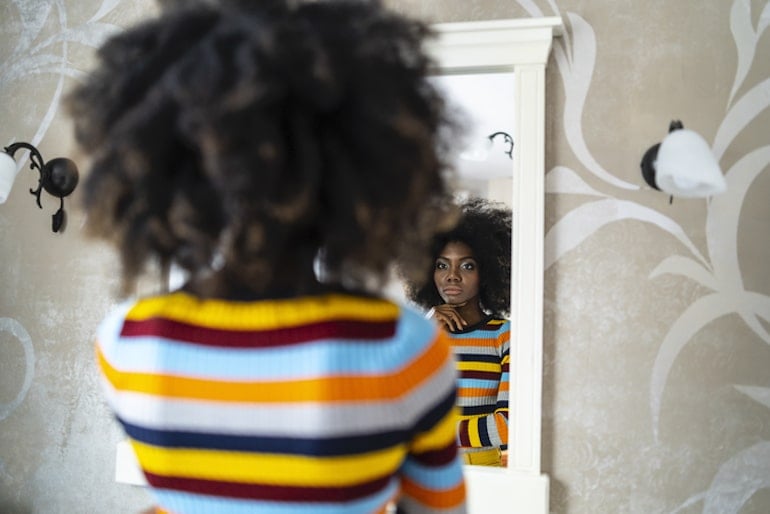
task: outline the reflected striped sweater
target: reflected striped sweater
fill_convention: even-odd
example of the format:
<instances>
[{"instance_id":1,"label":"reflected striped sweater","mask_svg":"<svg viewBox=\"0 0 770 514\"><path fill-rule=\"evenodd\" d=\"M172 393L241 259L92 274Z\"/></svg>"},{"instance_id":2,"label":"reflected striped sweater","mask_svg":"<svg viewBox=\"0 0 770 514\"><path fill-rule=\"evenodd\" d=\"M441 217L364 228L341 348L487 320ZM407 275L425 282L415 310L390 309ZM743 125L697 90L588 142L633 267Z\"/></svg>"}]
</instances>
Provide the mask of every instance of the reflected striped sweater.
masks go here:
<instances>
[{"instance_id":1,"label":"reflected striped sweater","mask_svg":"<svg viewBox=\"0 0 770 514\"><path fill-rule=\"evenodd\" d=\"M447 337L415 311L384 300L337 294L292 299L246 302L199 299L184 293L174 293L123 304L104 320L98 329L96 351L108 401L127 435L160 509L177 514L197 513L344 514L385 512L387 503L396 501L406 513L464 513L463 471L457 456L454 413L456 373Z\"/></svg>"},{"instance_id":2,"label":"reflected striped sweater","mask_svg":"<svg viewBox=\"0 0 770 514\"><path fill-rule=\"evenodd\" d=\"M458 437L460 446L467 451L492 447L506 449L508 441L510 322L506 320L487 318L478 324L461 331L450 334L459 374L458 393L457 403L460 408L460 421L458 425Z\"/></svg>"}]
</instances>

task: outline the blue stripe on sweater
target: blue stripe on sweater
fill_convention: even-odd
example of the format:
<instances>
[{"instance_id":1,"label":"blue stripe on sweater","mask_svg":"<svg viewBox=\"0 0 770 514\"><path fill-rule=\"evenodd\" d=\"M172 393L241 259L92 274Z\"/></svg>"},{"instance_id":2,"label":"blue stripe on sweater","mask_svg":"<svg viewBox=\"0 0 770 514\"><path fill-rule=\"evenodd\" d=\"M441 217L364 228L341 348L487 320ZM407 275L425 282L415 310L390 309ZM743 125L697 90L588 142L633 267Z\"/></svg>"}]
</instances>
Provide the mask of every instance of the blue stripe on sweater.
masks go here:
<instances>
[{"instance_id":1,"label":"blue stripe on sweater","mask_svg":"<svg viewBox=\"0 0 770 514\"><path fill-rule=\"evenodd\" d=\"M212 379L220 377L230 380L246 380L257 376L261 380L281 379L289 380L311 376L317 376L320 371L327 375L348 374L386 374L401 368L414 360L435 337L435 326L426 320L404 315L398 325L396 337L393 341L365 341L311 340L308 345L301 345L288 348L252 349L227 349L206 347L155 337L135 337L114 342L107 338L99 340L109 362L119 362L122 369L128 371L154 372ZM409 344L405 344L405 333L408 338Z\"/></svg>"},{"instance_id":2,"label":"blue stripe on sweater","mask_svg":"<svg viewBox=\"0 0 770 514\"><path fill-rule=\"evenodd\" d=\"M118 418L128 435L133 439L154 446L169 448L198 448L212 450L275 453L316 456L329 456L348 455L378 450L395 446L404 442L407 438L404 431L388 431L363 435L354 435L323 438L306 438L251 436L182 431L149 429L132 424Z\"/></svg>"},{"instance_id":3,"label":"blue stripe on sweater","mask_svg":"<svg viewBox=\"0 0 770 514\"><path fill-rule=\"evenodd\" d=\"M395 493L397 485L394 481L386 488L368 497L354 501L347 501L343 503L297 502L291 502L248 500L235 499L161 489L150 490L162 507L172 512L219 514L292 514L359 514L363 512L373 512L388 501Z\"/></svg>"}]
</instances>

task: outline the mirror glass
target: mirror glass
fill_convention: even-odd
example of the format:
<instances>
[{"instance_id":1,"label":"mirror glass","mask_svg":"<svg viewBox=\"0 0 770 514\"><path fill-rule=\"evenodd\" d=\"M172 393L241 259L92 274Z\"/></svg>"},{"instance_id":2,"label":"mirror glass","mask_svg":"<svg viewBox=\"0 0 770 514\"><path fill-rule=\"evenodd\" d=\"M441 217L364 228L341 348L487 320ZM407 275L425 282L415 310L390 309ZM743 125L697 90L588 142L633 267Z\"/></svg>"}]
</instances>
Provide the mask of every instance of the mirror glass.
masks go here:
<instances>
[{"instance_id":1,"label":"mirror glass","mask_svg":"<svg viewBox=\"0 0 770 514\"><path fill-rule=\"evenodd\" d=\"M458 198L473 196L499 201L511 207L512 155L515 140L513 136L514 122L514 104L512 100L516 76L511 72L493 73L465 73L438 75L432 79L437 88L443 93L454 116L460 123L461 133L453 145L451 158L456 175L453 187ZM410 303L404 296L404 286L395 277L388 287L388 295L401 302ZM506 463L508 453L504 450L502 464Z\"/></svg>"},{"instance_id":2,"label":"mirror glass","mask_svg":"<svg viewBox=\"0 0 770 514\"><path fill-rule=\"evenodd\" d=\"M456 144L453 158L459 181L455 186L458 191L488 198L490 182L500 179L512 179L512 152L515 139L513 132L515 115L513 98L515 85L515 76L513 72L501 72L499 73L469 73L439 75L433 79L439 89L444 93L450 104L450 108L458 112L462 124L463 136ZM504 200L508 202L510 198L510 191Z\"/></svg>"},{"instance_id":3,"label":"mirror glass","mask_svg":"<svg viewBox=\"0 0 770 514\"><path fill-rule=\"evenodd\" d=\"M460 121L462 129L461 139L455 142L451 158L456 173L453 188L458 196L477 196L499 201L511 206L512 160L512 147L503 134L507 134L515 142L513 134L514 120L514 103L512 99L516 75L512 72L493 73L460 73L433 76L432 81L445 96L450 108ZM384 294L400 302L410 302L405 298L403 285L394 275ZM490 139L492 134L499 134Z\"/></svg>"}]
</instances>

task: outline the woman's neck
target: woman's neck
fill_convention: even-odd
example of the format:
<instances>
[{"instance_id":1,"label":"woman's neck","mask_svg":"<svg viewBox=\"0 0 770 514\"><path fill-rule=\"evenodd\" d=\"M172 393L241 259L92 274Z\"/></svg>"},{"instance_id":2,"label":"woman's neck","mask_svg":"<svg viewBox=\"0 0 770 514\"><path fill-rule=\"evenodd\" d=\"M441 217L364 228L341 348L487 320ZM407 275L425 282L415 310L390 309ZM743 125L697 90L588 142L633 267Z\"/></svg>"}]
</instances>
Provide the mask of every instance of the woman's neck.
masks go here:
<instances>
[{"instance_id":1,"label":"woman's neck","mask_svg":"<svg viewBox=\"0 0 770 514\"><path fill-rule=\"evenodd\" d=\"M469 302L464 305L456 308L458 313L466 322L468 326L476 325L484 319L485 315L478 302Z\"/></svg>"},{"instance_id":2,"label":"woman's neck","mask_svg":"<svg viewBox=\"0 0 770 514\"><path fill-rule=\"evenodd\" d=\"M234 277L225 272L219 272L193 278L182 288L187 292L203 298L215 298L240 301L248 301L264 299L289 298L310 295L315 295L330 291L334 288L321 283L311 274L297 275L291 280L281 280L285 275L275 276L267 283L261 286L250 284L245 280Z\"/></svg>"}]
</instances>

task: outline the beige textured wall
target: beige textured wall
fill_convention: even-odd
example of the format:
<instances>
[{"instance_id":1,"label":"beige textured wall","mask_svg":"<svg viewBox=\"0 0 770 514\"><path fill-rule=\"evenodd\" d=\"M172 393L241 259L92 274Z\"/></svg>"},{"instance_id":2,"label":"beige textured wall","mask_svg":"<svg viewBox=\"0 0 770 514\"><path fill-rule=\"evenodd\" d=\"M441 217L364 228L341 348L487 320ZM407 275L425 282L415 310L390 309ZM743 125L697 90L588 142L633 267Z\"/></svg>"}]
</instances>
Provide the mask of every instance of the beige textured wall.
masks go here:
<instances>
[{"instance_id":1,"label":"beige textured wall","mask_svg":"<svg viewBox=\"0 0 770 514\"><path fill-rule=\"evenodd\" d=\"M390 0L391 5L435 22L545 15L562 15L567 31L556 43L547 76L547 189L543 468L552 478L551 510L555 513L770 513L770 156L770 3L766 0L485 0ZM114 450L119 434L103 405L93 367L91 340L95 324L114 301L114 272L108 251L81 238L77 197L65 203L71 218L65 234L50 233L50 216L57 207L49 198L41 212L25 190L36 185L35 173L24 169L8 202L0 210L0 513L133 512L148 503L142 491L112 482ZM60 2L13 0L0 4L0 144L22 139L36 143L46 158L72 153L68 122L57 110L58 97L88 65L93 45L105 34L153 9L151 1L67 0ZM673 199L642 186L638 163L645 149L663 137L672 118L701 133L720 156L729 192L710 201Z\"/></svg>"},{"instance_id":2,"label":"beige textured wall","mask_svg":"<svg viewBox=\"0 0 770 514\"><path fill-rule=\"evenodd\" d=\"M115 301L115 268L108 250L81 237L83 214L78 208L78 191L64 201L69 220L64 234L51 232L51 216L58 207L58 200L44 193L42 211L27 190L37 186L37 172L28 169L28 160L19 174L8 201L0 207L0 391L0 513L102 513L136 512L150 504L144 492L114 483L115 446L121 435L104 405L94 363L92 340L95 326ZM94 46L108 33L148 12L154 3L134 1L69 0L65 2L8 0L0 3L0 145L5 146L17 140L35 143L46 160L61 156L78 157L73 154L69 122L58 109L60 99L91 61Z\"/></svg>"},{"instance_id":3,"label":"beige textured wall","mask_svg":"<svg viewBox=\"0 0 770 514\"><path fill-rule=\"evenodd\" d=\"M770 371L770 214L767 199L770 188L770 30L770 2L724 0L708 2L682 1L614 2L558 1L559 9L570 30L557 44L549 77L549 124L546 262L544 467L553 477L552 511L561 512L770 513ZM728 178L728 192L709 201L676 199L669 205L667 196L641 185L638 163L645 149L665 136L669 120L675 118L702 134L713 147Z\"/></svg>"}]
</instances>

